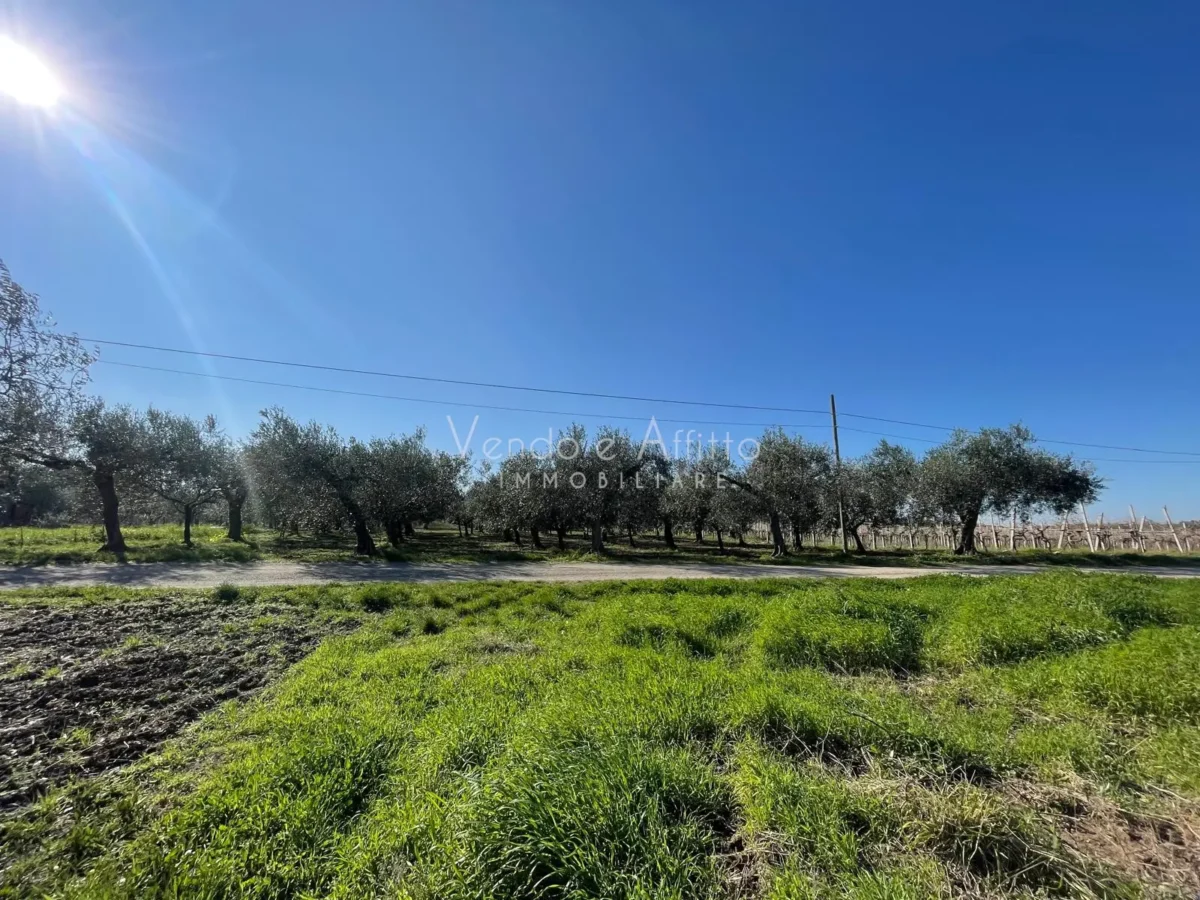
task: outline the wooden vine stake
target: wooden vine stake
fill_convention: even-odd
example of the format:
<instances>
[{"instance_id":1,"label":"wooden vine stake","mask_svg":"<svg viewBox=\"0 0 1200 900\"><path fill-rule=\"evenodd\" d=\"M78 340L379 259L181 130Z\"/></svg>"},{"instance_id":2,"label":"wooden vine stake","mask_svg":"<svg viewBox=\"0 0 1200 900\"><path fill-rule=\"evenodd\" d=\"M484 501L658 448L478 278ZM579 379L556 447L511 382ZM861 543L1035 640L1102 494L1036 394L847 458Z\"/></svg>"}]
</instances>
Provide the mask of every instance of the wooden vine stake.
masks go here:
<instances>
[{"instance_id":1,"label":"wooden vine stake","mask_svg":"<svg viewBox=\"0 0 1200 900\"><path fill-rule=\"evenodd\" d=\"M1143 553L1146 551L1145 541L1142 535L1142 530L1138 526L1136 514L1133 506L1129 505L1130 517L1130 528L1131 534L1138 545L1139 551Z\"/></svg>"},{"instance_id":2,"label":"wooden vine stake","mask_svg":"<svg viewBox=\"0 0 1200 900\"><path fill-rule=\"evenodd\" d=\"M1174 525L1170 517L1166 506L1164 506L1163 511L1172 536L1180 553L1184 553L1184 549Z\"/></svg>"},{"instance_id":3,"label":"wooden vine stake","mask_svg":"<svg viewBox=\"0 0 1200 900\"><path fill-rule=\"evenodd\" d=\"M1083 520L1087 542L1091 552L1095 552L1096 549L1094 544L1089 522L1084 505L1080 502L1080 509Z\"/></svg>"}]
</instances>

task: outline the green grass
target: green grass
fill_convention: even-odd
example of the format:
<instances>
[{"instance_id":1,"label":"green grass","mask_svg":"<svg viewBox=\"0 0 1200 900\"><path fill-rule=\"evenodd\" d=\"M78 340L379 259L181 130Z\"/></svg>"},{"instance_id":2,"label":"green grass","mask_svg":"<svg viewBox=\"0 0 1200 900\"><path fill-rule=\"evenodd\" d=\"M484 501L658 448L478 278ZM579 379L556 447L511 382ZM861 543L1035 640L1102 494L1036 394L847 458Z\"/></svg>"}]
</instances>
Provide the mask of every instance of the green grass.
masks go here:
<instances>
[{"instance_id":1,"label":"green grass","mask_svg":"<svg viewBox=\"0 0 1200 900\"><path fill-rule=\"evenodd\" d=\"M14 857L0 874L0 897L205 897L614 898L753 897L1138 896L1135 873L1073 847L1063 796L1076 819L1105 804L1154 809L1166 791L1200 802L1200 582L1058 573L989 579L931 577L908 581L728 581L579 584L390 585L220 589L222 602L292 604L369 613L357 632L328 639L257 701L224 707L134 769L57 791L0 835ZM13 602L113 603L135 592L110 588L19 593Z\"/></svg>"},{"instance_id":2,"label":"green grass","mask_svg":"<svg viewBox=\"0 0 1200 900\"><path fill-rule=\"evenodd\" d=\"M262 551L255 545L228 541L223 528L211 525L193 526L193 545L190 549L182 543L182 527L178 525L128 526L122 530L130 547L128 560L140 562L171 561L226 561L241 562L262 558ZM41 565L115 561L115 554L97 551L105 541L102 527L81 525L58 528L0 528L0 563L11 565Z\"/></svg>"},{"instance_id":3,"label":"green grass","mask_svg":"<svg viewBox=\"0 0 1200 900\"><path fill-rule=\"evenodd\" d=\"M454 527L437 524L428 529L421 528L400 547L388 546L381 535L376 535L381 560L412 562L491 562L522 561L683 563L898 566L948 567L962 564L996 566L1029 565L1123 569L1143 567L1200 567L1200 554L1020 550L1015 552L985 553L966 559L941 550L888 550L844 554L831 547L807 548L776 560L770 556L770 546L753 540L743 547L728 541L722 551L711 538L699 545L688 539L678 539L676 549L668 549L656 535L639 535L635 548L620 540L609 542L603 554L592 553L589 543L579 533L568 536L565 549L559 550L552 535L543 537L544 547L536 550L526 541L521 548L496 536L460 536ZM286 560L312 563L357 560L351 535L289 535L247 526L244 542L230 542L222 525L200 525L193 527L193 547L183 545L180 525L130 526L123 530L129 549L126 559L132 562L176 562ZM114 554L97 551L105 539L101 527L84 525L59 528L0 528L0 565L40 565L115 561Z\"/></svg>"}]
</instances>

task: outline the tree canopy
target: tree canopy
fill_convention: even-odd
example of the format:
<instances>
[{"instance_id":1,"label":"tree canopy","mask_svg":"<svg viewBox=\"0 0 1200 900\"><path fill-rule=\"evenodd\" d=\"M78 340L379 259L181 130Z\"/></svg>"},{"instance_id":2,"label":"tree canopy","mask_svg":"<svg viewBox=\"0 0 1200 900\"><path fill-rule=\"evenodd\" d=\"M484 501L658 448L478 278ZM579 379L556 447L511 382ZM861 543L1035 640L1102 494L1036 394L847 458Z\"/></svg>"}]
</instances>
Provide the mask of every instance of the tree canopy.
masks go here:
<instances>
[{"instance_id":1,"label":"tree canopy","mask_svg":"<svg viewBox=\"0 0 1200 900\"><path fill-rule=\"evenodd\" d=\"M1058 455L1035 446L1033 434L1021 424L1004 429L989 428L976 432L956 431L948 441L929 451L920 465L919 500L926 509L952 517L961 529L956 553L975 553L975 533L981 515L987 512L1005 513L1014 510L1024 518L1041 511L1061 512L1095 500L1103 486L1090 465L1078 462L1068 455Z\"/></svg>"},{"instance_id":2,"label":"tree canopy","mask_svg":"<svg viewBox=\"0 0 1200 900\"><path fill-rule=\"evenodd\" d=\"M83 390L88 381L88 367L93 359L76 338L55 332L53 320L41 311L38 297L22 288L11 276L5 264L0 259L0 325L3 329L0 350L0 465L8 467L16 460L41 464L62 464L70 444L69 424L85 400Z\"/></svg>"}]
</instances>

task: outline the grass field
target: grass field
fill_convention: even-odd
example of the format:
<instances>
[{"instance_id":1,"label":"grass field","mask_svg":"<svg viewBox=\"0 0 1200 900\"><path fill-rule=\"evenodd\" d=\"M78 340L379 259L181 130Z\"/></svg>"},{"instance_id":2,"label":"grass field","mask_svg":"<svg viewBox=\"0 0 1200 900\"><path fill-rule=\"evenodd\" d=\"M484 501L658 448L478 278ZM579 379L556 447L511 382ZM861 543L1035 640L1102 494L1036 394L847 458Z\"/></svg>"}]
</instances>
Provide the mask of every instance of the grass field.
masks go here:
<instances>
[{"instance_id":1,"label":"grass field","mask_svg":"<svg viewBox=\"0 0 1200 900\"><path fill-rule=\"evenodd\" d=\"M844 554L830 547L809 548L780 559L771 559L769 544L753 542L743 548L729 541L721 551L711 538L700 545L687 538L677 540L677 549L668 549L656 535L639 535L635 548L622 541L609 542L603 555L592 554L588 542L577 533L568 537L566 549L558 550L552 536L544 537L545 549L535 549L526 542L522 549L495 536L460 537L453 526L437 525L419 530L400 548L393 548L377 535L382 560L420 562L458 562L548 560L583 561L765 563L784 565L850 564L900 566L945 566L963 562L947 551L882 550L863 554ZM306 562L355 560L353 539L344 535L293 536L248 527L246 543L227 541L223 526L203 525L193 528L193 547L184 547L180 525L132 526L124 529L131 562L292 560ZM97 526L75 526L60 528L0 528L0 565L41 565L115 561L114 554L96 551L103 541L103 530ZM1200 554L1106 552L1021 550L1010 553L983 553L971 558L972 564L1012 565L1032 563L1059 566L1090 566L1121 569L1145 566L1200 566Z\"/></svg>"},{"instance_id":2,"label":"grass field","mask_svg":"<svg viewBox=\"0 0 1200 900\"><path fill-rule=\"evenodd\" d=\"M322 643L254 699L225 701L217 683L192 704L204 718L118 768L92 763L155 698L66 701L57 733L6 752L4 776L51 771L36 790L0 806L0 897L816 898L1196 896L1200 882L1200 583L1133 576L1058 574L987 579L932 577L904 582L642 582L581 585L337 586L216 591L209 595L106 588L15 592L0 603L4 648L0 695L46 684L67 700L105 677L120 685L145 662L145 646L207 658L261 658L275 643L285 666L300 634ZM88 652L57 638L75 621L110 624ZM208 626L189 641L174 622L189 608ZM54 629L34 627L44 617L59 617Z\"/></svg>"}]
</instances>

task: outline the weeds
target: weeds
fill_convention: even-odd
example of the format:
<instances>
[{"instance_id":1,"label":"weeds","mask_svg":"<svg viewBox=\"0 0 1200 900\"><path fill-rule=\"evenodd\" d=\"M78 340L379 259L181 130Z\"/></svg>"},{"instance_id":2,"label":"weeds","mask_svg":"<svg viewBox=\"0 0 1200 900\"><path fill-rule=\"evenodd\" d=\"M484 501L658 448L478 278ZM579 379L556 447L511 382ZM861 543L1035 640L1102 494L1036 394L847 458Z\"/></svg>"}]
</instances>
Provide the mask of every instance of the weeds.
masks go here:
<instances>
[{"instance_id":1,"label":"weeds","mask_svg":"<svg viewBox=\"0 0 1200 900\"><path fill-rule=\"evenodd\" d=\"M31 813L19 844L30 860L50 850L68 861L60 871L42 866L37 890L0 879L7 896L141 897L146 896L536 898L1131 896L1157 882L1134 883L1103 859L1073 850L1063 832L1088 815L1085 805L1068 813L1024 800L1010 785L1069 780L1100 796L1129 800L1200 793L1200 584L1061 574L982 581L934 577L905 583L686 582L579 585L493 584L245 589L241 598L364 617L357 632L330 637L257 700L224 708L132 772L110 777L80 820L87 828L49 833ZM43 802L61 809L69 790Z\"/></svg>"}]
</instances>

